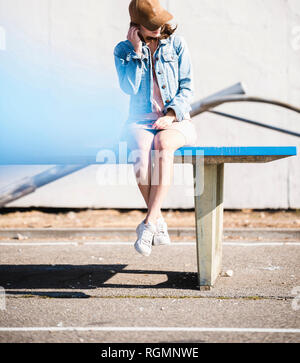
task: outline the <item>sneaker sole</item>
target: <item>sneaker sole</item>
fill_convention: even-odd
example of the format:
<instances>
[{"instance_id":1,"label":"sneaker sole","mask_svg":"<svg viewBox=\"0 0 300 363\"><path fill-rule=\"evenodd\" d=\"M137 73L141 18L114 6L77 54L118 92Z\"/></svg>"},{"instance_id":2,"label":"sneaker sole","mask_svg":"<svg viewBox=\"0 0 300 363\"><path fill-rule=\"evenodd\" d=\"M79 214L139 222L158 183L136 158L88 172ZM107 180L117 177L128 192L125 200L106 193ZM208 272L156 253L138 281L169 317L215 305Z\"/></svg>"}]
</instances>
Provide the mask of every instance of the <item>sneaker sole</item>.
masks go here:
<instances>
[{"instance_id":1,"label":"sneaker sole","mask_svg":"<svg viewBox=\"0 0 300 363\"><path fill-rule=\"evenodd\" d=\"M150 256L152 251L149 252L151 253L147 253L141 250L137 244L135 242L134 246L135 250L140 254L146 257L149 257Z\"/></svg>"},{"instance_id":2,"label":"sneaker sole","mask_svg":"<svg viewBox=\"0 0 300 363\"><path fill-rule=\"evenodd\" d=\"M169 245L171 245L171 242L164 243L156 242L155 235L152 242L153 247L154 246Z\"/></svg>"},{"instance_id":3,"label":"sneaker sole","mask_svg":"<svg viewBox=\"0 0 300 363\"><path fill-rule=\"evenodd\" d=\"M172 244L170 243L161 243L153 242L152 245L155 246L168 246Z\"/></svg>"}]
</instances>

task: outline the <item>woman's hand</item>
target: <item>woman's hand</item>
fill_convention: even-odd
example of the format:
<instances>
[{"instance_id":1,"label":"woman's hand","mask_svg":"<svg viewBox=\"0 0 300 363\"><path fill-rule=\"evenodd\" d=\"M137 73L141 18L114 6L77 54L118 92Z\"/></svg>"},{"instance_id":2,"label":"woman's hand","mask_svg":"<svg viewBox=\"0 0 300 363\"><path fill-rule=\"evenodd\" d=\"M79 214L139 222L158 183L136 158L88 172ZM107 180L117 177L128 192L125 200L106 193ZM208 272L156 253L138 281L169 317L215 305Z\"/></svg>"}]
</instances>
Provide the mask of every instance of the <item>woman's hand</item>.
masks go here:
<instances>
[{"instance_id":1,"label":"woman's hand","mask_svg":"<svg viewBox=\"0 0 300 363\"><path fill-rule=\"evenodd\" d=\"M170 110L167 114L167 115L158 119L153 125L153 129L165 129L172 125L176 120L176 115L174 111L172 110Z\"/></svg>"},{"instance_id":2,"label":"woman's hand","mask_svg":"<svg viewBox=\"0 0 300 363\"><path fill-rule=\"evenodd\" d=\"M139 30L139 28L135 26L131 26L128 32L127 38L132 44L134 48L136 53L140 55L141 53L142 55L142 43L141 39L138 34Z\"/></svg>"}]
</instances>

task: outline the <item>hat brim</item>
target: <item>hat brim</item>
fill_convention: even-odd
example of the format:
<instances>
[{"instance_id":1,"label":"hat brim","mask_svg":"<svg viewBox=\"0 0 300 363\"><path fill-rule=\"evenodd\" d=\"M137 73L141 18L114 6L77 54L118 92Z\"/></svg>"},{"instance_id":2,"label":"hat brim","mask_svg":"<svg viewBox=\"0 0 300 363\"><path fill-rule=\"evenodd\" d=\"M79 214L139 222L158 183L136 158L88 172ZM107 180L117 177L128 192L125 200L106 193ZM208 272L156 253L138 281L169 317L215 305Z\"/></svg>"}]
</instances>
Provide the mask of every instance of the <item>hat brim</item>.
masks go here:
<instances>
[{"instance_id":1,"label":"hat brim","mask_svg":"<svg viewBox=\"0 0 300 363\"><path fill-rule=\"evenodd\" d=\"M148 30L153 31L157 29L173 19L173 15L168 12L169 11L164 10L158 14L154 17L145 22L145 24L143 24Z\"/></svg>"}]
</instances>

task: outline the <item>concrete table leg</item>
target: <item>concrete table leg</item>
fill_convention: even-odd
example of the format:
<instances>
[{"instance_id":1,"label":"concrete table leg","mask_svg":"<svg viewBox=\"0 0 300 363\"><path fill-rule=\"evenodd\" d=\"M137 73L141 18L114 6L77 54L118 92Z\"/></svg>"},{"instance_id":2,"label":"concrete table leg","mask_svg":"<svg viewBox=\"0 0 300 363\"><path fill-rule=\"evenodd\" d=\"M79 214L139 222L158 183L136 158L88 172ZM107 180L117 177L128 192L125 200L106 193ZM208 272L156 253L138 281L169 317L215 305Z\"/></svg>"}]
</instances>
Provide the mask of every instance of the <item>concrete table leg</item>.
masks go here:
<instances>
[{"instance_id":1,"label":"concrete table leg","mask_svg":"<svg viewBox=\"0 0 300 363\"><path fill-rule=\"evenodd\" d=\"M223 197L224 175L224 164L204 164L204 184L203 193L200 195L195 192L199 189L200 178L197 175L197 169L199 166L196 160L193 164L194 176L195 200L195 214L196 230L197 250L198 280L200 290L210 290L214 284L221 271L222 259L223 214Z\"/></svg>"}]
</instances>

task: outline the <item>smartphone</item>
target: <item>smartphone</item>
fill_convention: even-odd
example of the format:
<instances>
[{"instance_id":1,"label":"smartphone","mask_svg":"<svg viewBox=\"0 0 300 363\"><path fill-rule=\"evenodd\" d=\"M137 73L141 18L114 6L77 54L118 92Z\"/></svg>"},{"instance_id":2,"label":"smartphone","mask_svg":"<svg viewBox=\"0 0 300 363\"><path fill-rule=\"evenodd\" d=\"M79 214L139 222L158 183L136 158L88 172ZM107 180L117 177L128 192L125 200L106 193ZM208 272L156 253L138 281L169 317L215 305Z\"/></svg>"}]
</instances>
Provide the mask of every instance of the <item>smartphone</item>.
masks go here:
<instances>
[{"instance_id":1,"label":"smartphone","mask_svg":"<svg viewBox=\"0 0 300 363\"><path fill-rule=\"evenodd\" d=\"M138 35L141 40L143 39L143 38L140 32L138 32Z\"/></svg>"}]
</instances>

